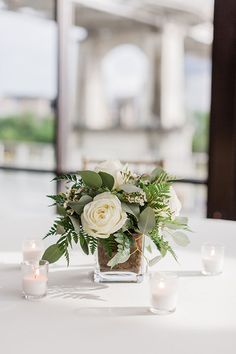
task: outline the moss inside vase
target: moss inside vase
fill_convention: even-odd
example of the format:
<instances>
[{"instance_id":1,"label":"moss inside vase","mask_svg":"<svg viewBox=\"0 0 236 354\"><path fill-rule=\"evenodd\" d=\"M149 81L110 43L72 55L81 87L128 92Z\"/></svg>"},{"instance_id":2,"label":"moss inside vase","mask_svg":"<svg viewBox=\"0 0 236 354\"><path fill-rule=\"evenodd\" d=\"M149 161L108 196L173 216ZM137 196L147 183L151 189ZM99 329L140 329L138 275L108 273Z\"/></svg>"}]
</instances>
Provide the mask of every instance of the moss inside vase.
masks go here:
<instances>
[{"instance_id":1,"label":"moss inside vase","mask_svg":"<svg viewBox=\"0 0 236 354\"><path fill-rule=\"evenodd\" d=\"M133 241L130 247L130 254L131 254L129 258L126 262L117 264L117 265L112 268L106 264L114 257L117 251L117 245L116 248L112 253L112 255L108 255L103 244L99 243L98 247L97 252L98 261L101 273L102 272L110 272L114 271L139 273L142 266L143 258L142 251L143 253L144 240L144 236L139 234L134 234L133 237Z\"/></svg>"}]
</instances>

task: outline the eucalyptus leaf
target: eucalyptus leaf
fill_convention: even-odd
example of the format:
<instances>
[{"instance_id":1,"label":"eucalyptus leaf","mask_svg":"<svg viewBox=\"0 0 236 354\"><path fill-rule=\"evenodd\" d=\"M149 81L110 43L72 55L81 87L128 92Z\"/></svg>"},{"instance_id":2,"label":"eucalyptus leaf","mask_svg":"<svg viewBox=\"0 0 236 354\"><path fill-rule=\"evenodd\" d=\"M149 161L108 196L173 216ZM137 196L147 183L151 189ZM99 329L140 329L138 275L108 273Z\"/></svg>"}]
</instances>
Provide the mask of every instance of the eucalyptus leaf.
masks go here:
<instances>
[{"instance_id":1,"label":"eucalyptus leaf","mask_svg":"<svg viewBox=\"0 0 236 354\"><path fill-rule=\"evenodd\" d=\"M130 184L124 184L120 186L120 189L127 193L143 193L143 190L140 188L134 185Z\"/></svg>"},{"instance_id":2,"label":"eucalyptus leaf","mask_svg":"<svg viewBox=\"0 0 236 354\"><path fill-rule=\"evenodd\" d=\"M138 204L131 204L123 203L122 201L122 208L125 212L130 214L134 216L135 216L136 220L137 219L140 213L140 209Z\"/></svg>"},{"instance_id":3,"label":"eucalyptus leaf","mask_svg":"<svg viewBox=\"0 0 236 354\"><path fill-rule=\"evenodd\" d=\"M92 197L88 195L86 195L82 196L79 200L80 201L70 201L68 204L76 213L80 215L81 214L83 210L85 205L92 201L93 198Z\"/></svg>"},{"instance_id":4,"label":"eucalyptus leaf","mask_svg":"<svg viewBox=\"0 0 236 354\"><path fill-rule=\"evenodd\" d=\"M180 231L178 231L173 234L172 235L173 239L177 245L185 247L190 243L189 239L186 234Z\"/></svg>"},{"instance_id":5,"label":"eucalyptus leaf","mask_svg":"<svg viewBox=\"0 0 236 354\"><path fill-rule=\"evenodd\" d=\"M82 178L82 179L86 186L93 188L99 188L101 187L103 182L101 176L97 173L96 172L87 170L88 171L79 171L78 173Z\"/></svg>"},{"instance_id":6,"label":"eucalyptus leaf","mask_svg":"<svg viewBox=\"0 0 236 354\"><path fill-rule=\"evenodd\" d=\"M107 189L112 190L114 185L114 183L115 181L113 176L105 172L101 171L100 170L99 174L102 180L102 184L103 186L109 188Z\"/></svg>"},{"instance_id":7,"label":"eucalyptus leaf","mask_svg":"<svg viewBox=\"0 0 236 354\"><path fill-rule=\"evenodd\" d=\"M58 224L57 223L56 233L61 235L62 234L65 232L65 229L62 225Z\"/></svg>"},{"instance_id":8,"label":"eucalyptus leaf","mask_svg":"<svg viewBox=\"0 0 236 354\"><path fill-rule=\"evenodd\" d=\"M160 167L159 166L157 167L152 171L150 175L151 181L152 182L153 182L165 171Z\"/></svg>"},{"instance_id":9,"label":"eucalyptus leaf","mask_svg":"<svg viewBox=\"0 0 236 354\"><path fill-rule=\"evenodd\" d=\"M69 216L70 219L74 228L75 231L78 235L80 232L80 224L78 219L72 216Z\"/></svg>"},{"instance_id":10,"label":"eucalyptus leaf","mask_svg":"<svg viewBox=\"0 0 236 354\"><path fill-rule=\"evenodd\" d=\"M139 217L138 224L139 230L144 234L146 234L152 230L155 226L155 214L152 208L150 207L146 207L141 213Z\"/></svg>"},{"instance_id":11,"label":"eucalyptus leaf","mask_svg":"<svg viewBox=\"0 0 236 354\"><path fill-rule=\"evenodd\" d=\"M59 246L58 244L54 244L54 245L49 246L44 253L42 257L42 260L45 260L49 262L50 263L54 263L63 256L64 252Z\"/></svg>"},{"instance_id":12,"label":"eucalyptus leaf","mask_svg":"<svg viewBox=\"0 0 236 354\"><path fill-rule=\"evenodd\" d=\"M157 256L150 260L148 263L149 266L153 266L157 263L162 259L162 256L158 255L160 256Z\"/></svg>"},{"instance_id":13,"label":"eucalyptus leaf","mask_svg":"<svg viewBox=\"0 0 236 354\"><path fill-rule=\"evenodd\" d=\"M126 262L129 259L130 255L130 250L126 250L126 249L120 252L117 252L116 255L106 264L112 268L118 264Z\"/></svg>"},{"instance_id":14,"label":"eucalyptus leaf","mask_svg":"<svg viewBox=\"0 0 236 354\"><path fill-rule=\"evenodd\" d=\"M152 248L150 244L147 246L146 247L147 251L150 253L152 253Z\"/></svg>"},{"instance_id":15,"label":"eucalyptus leaf","mask_svg":"<svg viewBox=\"0 0 236 354\"><path fill-rule=\"evenodd\" d=\"M67 214L65 208L63 206L57 205L57 214L62 216L66 216Z\"/></svg>"},{"instance_id":16,"label":"eucalyptus leaf","mask_svg":"<svg viewBox=\"0 0 236 354\"><path fill-rule=\"evenodd\" d=\"M183 224L170 223L166 223L165 227L172 230L181 230L179 229L190 231L187 225Z\"/></svg>"},{"instance_id":17,"label":"eucalyptus leaf","mask_svg":"<svg viewBox=\"0 0 236 354\"><path fill-rule=\"evenodd\" d=\"M183 224L187 225L188 223L188 218L187 217L183 217L177 216L174 221L179 224Z\"/></svg>"}]
</instances>

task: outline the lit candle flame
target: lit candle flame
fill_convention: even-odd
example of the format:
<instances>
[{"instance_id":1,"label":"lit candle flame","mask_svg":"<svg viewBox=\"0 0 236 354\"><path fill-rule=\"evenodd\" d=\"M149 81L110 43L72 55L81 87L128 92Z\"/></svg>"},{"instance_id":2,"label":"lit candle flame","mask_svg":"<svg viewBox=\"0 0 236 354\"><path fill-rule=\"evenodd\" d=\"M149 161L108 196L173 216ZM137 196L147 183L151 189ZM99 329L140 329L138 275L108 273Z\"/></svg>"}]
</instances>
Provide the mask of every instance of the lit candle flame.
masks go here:
<instances>
[{"instance_id":1,"label":"lit candle flame","mask_svg":"<svg viewBox=\"0 0 236 354\"><path fill-rule=\"evenodd\" d=\"M164 287L165 289L165 284L163 279L161 279L159 284L159 288L163 289Z\"/></svg>"},{"instance_id":2,"label":"lit candle flame","mask_svg":"<svg viewBox=\"0 0 236 354\"><path fill-rule=\"evenodd\" d=\"M34 278L37 279L39 277L40 273L39 269L36 269L34 274Z\"/></svg>"}]
</instances>

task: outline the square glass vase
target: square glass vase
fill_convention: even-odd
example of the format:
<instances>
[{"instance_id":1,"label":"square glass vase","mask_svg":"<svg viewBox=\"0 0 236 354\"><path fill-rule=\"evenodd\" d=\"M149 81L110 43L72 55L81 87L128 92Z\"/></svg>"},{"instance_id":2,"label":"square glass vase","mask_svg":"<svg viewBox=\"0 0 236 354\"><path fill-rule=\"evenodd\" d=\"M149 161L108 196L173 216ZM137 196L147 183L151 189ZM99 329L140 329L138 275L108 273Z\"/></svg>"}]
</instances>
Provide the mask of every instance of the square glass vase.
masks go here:
<instances>
[{"instance_id":1,"label":"square glass vase","mask_svg":"<svg viewBox=\"0 0 236 354\"><path fill-rule=\"evenodd\" d=\"M139 283L143 280L146 269L146 265L145 260L143 256L144 246L144 235L133 235L134 240L133 244L130 248L130 252L131 256L126 262L119 264L112 268L107 265L111 258L113 258L116 253L115 251L111 257L108 256L103 246L99 243L96 254L96 266L94 274L94 281L98 283L135 283Z\"/></svg>"}]
</instances>

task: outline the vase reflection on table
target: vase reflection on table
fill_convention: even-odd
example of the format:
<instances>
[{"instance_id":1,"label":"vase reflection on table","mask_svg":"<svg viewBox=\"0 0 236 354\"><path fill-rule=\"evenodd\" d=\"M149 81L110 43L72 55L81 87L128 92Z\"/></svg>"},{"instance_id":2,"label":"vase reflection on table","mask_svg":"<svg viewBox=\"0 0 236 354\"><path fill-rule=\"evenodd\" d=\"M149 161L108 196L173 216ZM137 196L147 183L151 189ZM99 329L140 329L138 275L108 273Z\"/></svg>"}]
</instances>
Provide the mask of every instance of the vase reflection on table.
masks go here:
<instances>
[{"instance_id":1,"label":"vase reflection on table","mask_svg":"<svg viewBox=\"0 0 236 354\"><path fill-rule=\"evenodd\" d=\"M61 213L55 221L47 236L58 235L56 244L49 246L42 258L50 263L56 262L61 256L65 256L69 265L69 249L75 244L79 243L85 254L95 254L97 261L94 277L95 282L142 282L147 263L144 254L144 238L151 240L148 246L150 254L154 248L160 254L149 261L150 266L168 253L177 259L171 244L172 240L179 245L185 246L190 242L184 231L188 231L187 218L179 216L181 205L172 185L173 177L167 174L161 167L157 167L150 175L138 175L131 171L128 165L123 166L119 161L105 161L97 166L94 171L80 171L76 174L62 175L59 179L66 181L67 188L66 192L51 196Z\"/></svg>"}]
</instances>

